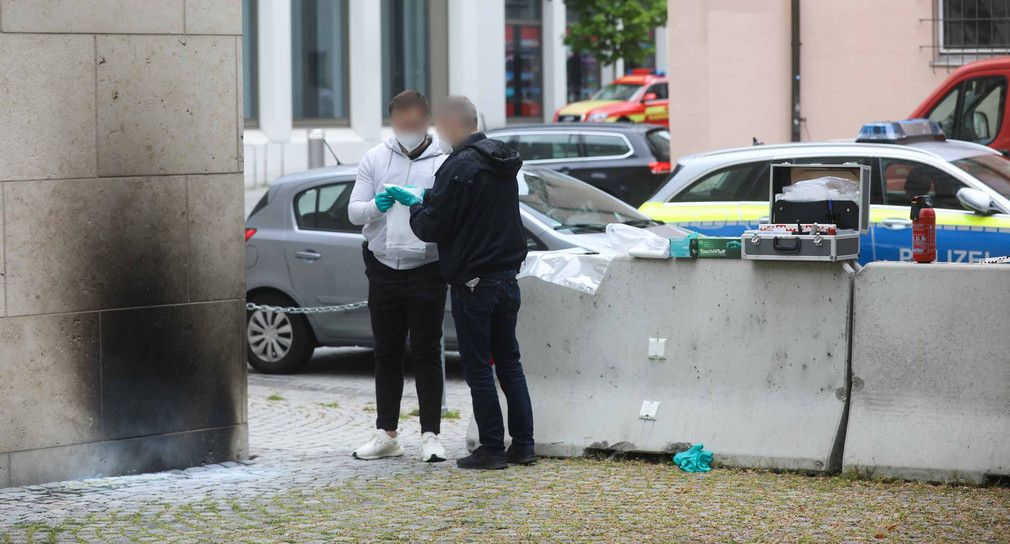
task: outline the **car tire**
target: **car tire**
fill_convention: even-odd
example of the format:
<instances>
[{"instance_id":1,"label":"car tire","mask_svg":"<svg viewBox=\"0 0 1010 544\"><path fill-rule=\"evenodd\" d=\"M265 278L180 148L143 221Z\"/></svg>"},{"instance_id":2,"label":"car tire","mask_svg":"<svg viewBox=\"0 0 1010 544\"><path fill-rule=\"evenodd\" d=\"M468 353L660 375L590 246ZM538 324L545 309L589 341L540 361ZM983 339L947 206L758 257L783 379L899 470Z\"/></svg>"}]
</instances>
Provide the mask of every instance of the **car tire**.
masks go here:
<instances>
[{"instance_id":1,"label":"car tire","mask_svg":"<svg viewBox=\"0 0 1010 544\"><path fill-rule=\"evenodd\" d=\"M304 315L260 310L247 310L246 340L247 344L247 360L254 369L265 374L289 374L298 372L308 363L314 350L315 343L309 323ZM294 306L291 300L284 296L276 293L264 293L251 298L249 302L260 305L286 307Z\"/></svg>"},{"instance_id":2,"label":"car tire","mask_svg":"<svg viewBox=\"0 0 1010 544\"><path fill-rule=\"evenodd\" d=\"M626 117L622 117L616 120L619 122L632 123L633 122L630 118Z\"/></svg>"}]
</instances>

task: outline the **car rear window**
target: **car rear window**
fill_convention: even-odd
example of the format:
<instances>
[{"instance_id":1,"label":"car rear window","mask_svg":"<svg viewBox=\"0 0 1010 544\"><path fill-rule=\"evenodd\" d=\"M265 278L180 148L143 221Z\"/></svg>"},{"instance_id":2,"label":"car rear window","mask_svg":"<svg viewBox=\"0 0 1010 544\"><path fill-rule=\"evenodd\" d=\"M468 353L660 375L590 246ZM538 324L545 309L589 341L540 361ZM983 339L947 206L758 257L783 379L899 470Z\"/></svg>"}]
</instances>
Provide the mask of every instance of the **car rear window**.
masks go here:
<instances>
[{"instance_id":1,"label":"car rear window","mask_svg":"<svg viewBox=\"0 0 1010 544\"><path fill-rule=\"evenodd\" d=\"M586 157L612 157L625 155L631 150L627 142L623 137L614 135L590 134L583 134L583 143Z\"/></svg>"},{"instance_id":2,"label":"car rear window","mask_svg":"<svg viewBox=\"0 0 1010 544\"><path fill-rule=\"evenodd\" d=\"M646 137L650 148L657 160L661 162L670 162L671 157L670 150L670 132L666 129L657 129L647 133Z\"/></svg>"},{"instance_id":3,"label":"car rear window","mask_svg":"<svg viewBox=\"0 0 1010 544\"><path fill-rule=\"evenodd\" d=\"M257 203L249 214L248 218L256 215L260 211L265 208L268 204L268 197L269 191L267 191Z\"/></svg>"},{"instance_id":4,"label":"car rear window","mask_svg":"<svg viewBox=\"0 0 1010 544\"><path fill-rule=\"evenodd\" d=\"M578 135L573 133L532 133L516 135L516 141L513 147L518 151L523 160L542 160L574 158L579 156L578 143Z\"/></svg>"}]
</instances>

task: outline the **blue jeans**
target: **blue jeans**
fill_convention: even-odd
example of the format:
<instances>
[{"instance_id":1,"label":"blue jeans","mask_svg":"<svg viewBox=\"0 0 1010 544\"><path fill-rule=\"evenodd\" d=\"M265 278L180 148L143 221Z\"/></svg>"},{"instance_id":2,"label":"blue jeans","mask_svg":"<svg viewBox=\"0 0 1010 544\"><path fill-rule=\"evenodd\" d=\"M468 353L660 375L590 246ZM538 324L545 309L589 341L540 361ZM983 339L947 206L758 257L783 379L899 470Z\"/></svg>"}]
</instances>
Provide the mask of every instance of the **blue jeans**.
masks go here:
<instances>
[{"instance_id":1,"label":"blue jeans","mask_svg":"<svg viewBox=\"0 0 1010 544\"><path fill-rule=\"evenodd\" d=\"M491 452L504 452L504 426L494 376L495 372L508 404L508 428L515 448L532 451L534 445L532 407L526 381L520 361L519 345L515 333L521 299L515 271L485 274L473 289L464 285L451 286L452 312L457 331L462 371L471 392L474 416L478 427L481 446ZM493 355L494 372L490 363Z\"/></svg>"}]
</instances>

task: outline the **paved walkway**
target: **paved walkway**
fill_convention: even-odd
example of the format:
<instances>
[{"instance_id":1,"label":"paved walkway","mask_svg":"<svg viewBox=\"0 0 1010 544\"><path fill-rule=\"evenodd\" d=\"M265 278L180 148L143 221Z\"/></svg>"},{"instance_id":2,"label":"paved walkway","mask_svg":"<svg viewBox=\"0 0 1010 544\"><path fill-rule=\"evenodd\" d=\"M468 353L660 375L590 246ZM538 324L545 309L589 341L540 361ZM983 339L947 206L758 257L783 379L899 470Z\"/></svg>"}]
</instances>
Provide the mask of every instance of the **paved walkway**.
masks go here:
<instances>
[{"instance_id":1,"label":"paved walkway","mask_svg":"<svg viewBox=\"0 0 1010 544\"><path fill-rule=\"evenodd\" d=\"M838 477L820 478L755 471L719 470L703 475L686 474L669 465L577 460L546 460L533 467L515 467L492 473L460 471L451 463L427 464L417 461L418 418L408 415L417 405L412 382L406 383L402 431L407 457L370 462L353 460L350 451L368 435L373 425L371 363L367 350L325 350L315 358L309 372L295 377L250 375L250 450L257 457L248 464L203 467L165 473L0 490L0 542L178 543L485 542L616 542L621 543L674 542L1010 542L1010 489L854 481ZM443 421L443 437L451 456L463 455L469 403L467 391L457 374L448 380L448 405L463 417Z\"/></svg>"}]
</instances>

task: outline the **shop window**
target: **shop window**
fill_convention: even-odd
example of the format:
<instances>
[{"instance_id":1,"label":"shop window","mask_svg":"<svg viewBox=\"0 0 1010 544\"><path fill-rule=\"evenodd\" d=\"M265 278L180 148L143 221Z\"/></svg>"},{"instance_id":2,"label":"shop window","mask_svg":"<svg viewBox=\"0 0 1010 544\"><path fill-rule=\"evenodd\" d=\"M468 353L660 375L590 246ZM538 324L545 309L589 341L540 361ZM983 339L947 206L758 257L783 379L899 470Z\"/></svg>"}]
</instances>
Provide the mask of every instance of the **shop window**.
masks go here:
<instances>
[{"instance_id":1,"label":"shop window","mask_svg":"<svg viewBox=\"0 0 1010 544\"><path fill-rule=\"evenodd\" d=\"M511 118L542 118L542 42L540 0L506 0L506 26L505 30L506 50L506 117Z\"/></svg>"}]
</instances>

